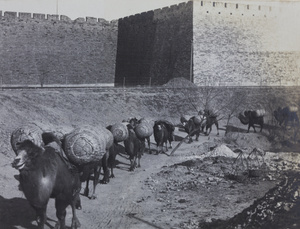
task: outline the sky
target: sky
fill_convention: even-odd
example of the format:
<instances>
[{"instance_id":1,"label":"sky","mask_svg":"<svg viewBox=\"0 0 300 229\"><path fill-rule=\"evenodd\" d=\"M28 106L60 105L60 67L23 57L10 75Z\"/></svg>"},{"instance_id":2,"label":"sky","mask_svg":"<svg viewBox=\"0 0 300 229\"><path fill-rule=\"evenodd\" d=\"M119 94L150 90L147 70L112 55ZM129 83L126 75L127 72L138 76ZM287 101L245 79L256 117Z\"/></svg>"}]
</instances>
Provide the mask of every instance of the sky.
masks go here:
<instances>
[{"instance_id":1,"label":"sky","mask_svg":"<svg viewBox=\"0 0 300 229\"><path fill-rule=\"evenodd\" d=\"M0 0L0 12L2 9L2 13L6 11L23 12L35 13L52 14L64 15L67 16L73 20L80 17L88 17L103 18L107 20L113 20L143 12L185 2L188 0ZM254 4L279 4L280 0L273 1L271 0L262 0L264 1L256 0L226 0L228 2L250 2ZM299 1L299 0L289 0L290 2ZM225 1L225 0L210 0L213 1Z\"/></svg>"}]
</instances>

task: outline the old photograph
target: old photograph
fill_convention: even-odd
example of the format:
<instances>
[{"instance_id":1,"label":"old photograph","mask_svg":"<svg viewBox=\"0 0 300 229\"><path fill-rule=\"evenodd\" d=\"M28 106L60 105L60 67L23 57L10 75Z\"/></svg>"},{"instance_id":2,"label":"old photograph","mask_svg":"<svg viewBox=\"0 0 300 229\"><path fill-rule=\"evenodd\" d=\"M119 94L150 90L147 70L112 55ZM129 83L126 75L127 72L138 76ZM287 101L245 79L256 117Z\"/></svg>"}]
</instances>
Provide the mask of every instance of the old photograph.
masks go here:
<instances>
[{"instance_id":1,"label":"old photograph","mask_svg":"<svg viewBox=\"0 0 300 229\"><path fill-rule=\"evenodd\" d=\"M0 99L1 103L0 154L0 229L167 229L300 229L300 37L300 1L260 0L84 0L0 0Z\"/></svg>"}]
</instances>

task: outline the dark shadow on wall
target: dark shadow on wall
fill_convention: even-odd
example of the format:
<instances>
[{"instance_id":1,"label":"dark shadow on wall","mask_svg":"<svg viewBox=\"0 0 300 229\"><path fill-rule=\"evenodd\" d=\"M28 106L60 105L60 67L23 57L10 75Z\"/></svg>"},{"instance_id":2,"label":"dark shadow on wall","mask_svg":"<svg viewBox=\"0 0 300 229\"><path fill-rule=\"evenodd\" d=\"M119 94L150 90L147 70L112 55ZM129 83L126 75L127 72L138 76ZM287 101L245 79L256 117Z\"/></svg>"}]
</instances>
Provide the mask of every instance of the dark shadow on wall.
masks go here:
<instances>
[{"instance_id":1,"label":"dark shadow on wall","mask_svg":"<svg viewBox=\"0 0 300 229\"><path fill-rule=\"evenodd\" d=\"M157 10L135 15L125 18L119 20L115 80L115 86L134 86L163 85L173 78L182 77L190 79L191 75L191 59L193 32L193 4L190 2Z\"/></svg>"}]
</instances>

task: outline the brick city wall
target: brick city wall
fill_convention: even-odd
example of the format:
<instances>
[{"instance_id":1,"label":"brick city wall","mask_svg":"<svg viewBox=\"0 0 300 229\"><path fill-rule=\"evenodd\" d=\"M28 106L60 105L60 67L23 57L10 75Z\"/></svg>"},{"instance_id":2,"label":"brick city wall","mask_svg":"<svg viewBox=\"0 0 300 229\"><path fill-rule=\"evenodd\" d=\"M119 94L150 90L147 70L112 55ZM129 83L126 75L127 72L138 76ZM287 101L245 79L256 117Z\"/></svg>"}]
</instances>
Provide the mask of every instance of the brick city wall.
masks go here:
<instances>
[{"instance_id":1,"label":"brick city wall","mask_svg":"<svg viewBox=\"0 0 300 229\"><path fill-rule=\"evenodd\" d=\"M234 85L246 86L259 85L300 85L300 34L298 27L299 20L294 20L289 13L284 15L279 7L225 3L219 3L196 0L139 14L109 22L103 19L98 19L89 17L72 20L65 16L9 12L0 13L0 69L1 84L84 84L113 83L117 86L152 85L159 85L167 83L171 78L182 77L193 81L198 85ZM295 29L286 29L293 25ZM293 47L297 43L299 47Z\"/></svg>"},{"instance_id":2,"label":"brick city wall","mask_svg":"<svg viewBox=\"0 0 300 229\"><path fill-rule=\"evenodd\" d=\"M293 34L279 34L283 30L281 22L283 13L276 7L253 5L223 3L219 3L200 1L194 1L193 23L194 33L193 37L194 43L194 82L198 85L249 85L253 86L264 85L296 85L300 83L300 49L295 49L288 44L284 39ZM288 26L287 20L285 20L286 26Z\"/></svg>"},{"instance_id":3,"label":"brick city wall","mask_svg":"<svg viewBox=\"0 0 300 229\"><path fill-rule=\"evenodd\" d=\"M3 16L1 12L0 31L0 63L2 84L64 84L79 84L114 83L117 37L117 21L107 22L109 21L89 17L85 18L79 18L74 21L65 16L24 13L8 12L4 12Z\"/></svg>"},{"instance_id":4,"label":"brick city wall","mask_svg":"<svg viewBox=\"0 0 300 229\"><path fill-rule=\"evenodd\" d=\"M189 2L135 15L125 18L119 19L119 24L115 84L116 86L127 85L160 85L166 83L171 79L177 77L182 77L189 78L191 71L191 46L193 30L192 25L192 10L193 6L192 2Z\"/></svg>"}]
</instances>

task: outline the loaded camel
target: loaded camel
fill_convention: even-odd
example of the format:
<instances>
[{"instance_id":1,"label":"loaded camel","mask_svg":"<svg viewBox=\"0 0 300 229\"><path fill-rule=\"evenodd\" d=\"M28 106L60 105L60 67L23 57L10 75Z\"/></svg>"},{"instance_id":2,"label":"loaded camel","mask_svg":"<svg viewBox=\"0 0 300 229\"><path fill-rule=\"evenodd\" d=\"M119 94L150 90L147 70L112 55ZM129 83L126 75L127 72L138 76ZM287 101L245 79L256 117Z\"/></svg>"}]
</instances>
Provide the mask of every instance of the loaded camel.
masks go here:
<instances>
[{"instance_id":1,"label":"loaded camel","mask_svg":"<svg viewBox=\"0 0 300 229\"><path fill-rule=\"evenodd\" d=\"M239 112L238 118L241 122L242 124L247 125L248 125L248 128L247 133L249 133L251 126L254 130L256 133L255 124L258 124L260 127L260 131L261 133L264 125L264 118L265 110L263 109L259 109L261 110L248 110L244 111L244 114L240 113Z\"/></svg>"},{"instance_id":2,"label":"loaded camel","mask_svg":"<svg viewBox=\"0 0 300 229\"><path fill-rule=\"evenodd\" d=\"M289 123L299 125L299 119L297 114L298 110L299 109L295 106L287 106L283 108L279 107L277 108L279 109L275 110L273 114L275 118L280 126L283 124L284 124L285 128L288 124Z\"/></svg>"},{"instance_id":3,"label":"loaded camel","mask_svg":"<svg viewBox=\"0 0 300 229\"><path fill-rule=\"evenodd\" d=\"M174 132L175 128L173 124L165 120L158 120L157 122L156 120L153 129L153 133L157 148L157 154L162 151L163 152L164 152L163 148L165 144L166 150L167 151L168 151L167 142L169 142L169 147L172 148L172 143L174 136Z\"/></svg>"},{"instance_id":4,"label":"loaded camel","mask_svg":"<svg viewBox=\"0 0 300 229\"><path fill-rule=\"evenodd\" d=\"M48 202L50 198L55 198L56 215L58 219L55 228L66 229L65 221L66 213L66 208L71 204L73 216L71 228L74 229L80 227L80 223L76 215L76 208L81 208L79 194L81 185L78 171L76 167L66 163L57 149L61 149L59 145L41 147L36 145L28 139L18 144L17 155L12 164L12 166L20 171L20 185L29 203L34 209L36 211L38 227L39 229L43 229L47 219L46 212ZM50 142L57 142L57 139L54 139Z\"/></svg>"}]
</instances>

